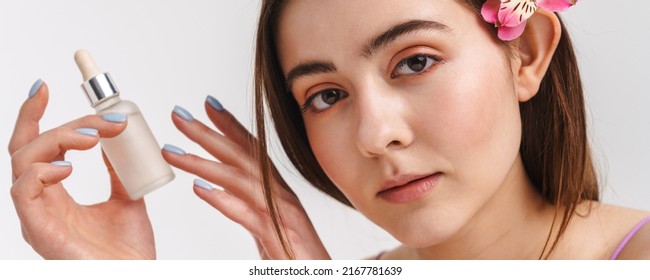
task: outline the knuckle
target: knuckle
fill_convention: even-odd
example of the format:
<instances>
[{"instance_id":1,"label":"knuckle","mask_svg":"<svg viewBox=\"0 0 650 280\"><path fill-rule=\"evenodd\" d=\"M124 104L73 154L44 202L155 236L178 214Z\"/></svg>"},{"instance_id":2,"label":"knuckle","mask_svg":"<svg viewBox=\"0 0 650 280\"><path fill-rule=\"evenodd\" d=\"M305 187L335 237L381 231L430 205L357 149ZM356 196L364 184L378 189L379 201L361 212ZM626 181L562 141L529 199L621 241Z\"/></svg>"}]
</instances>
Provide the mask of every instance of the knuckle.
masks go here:
<instances>
[{"instance_id":1,"label":"knuckle","mask_svg":"<svg viewBox=\"0 0 650 280\"><path fill-rule=\"evenodd\" d=\"M16 179L22 175L28 170L29 166L28 159L25 159L25 157L24 153L19 151L13 154L11 158L12 175L14 179Z\"/></svg>"},{"instance_id":2,"label":"knuckle","mask_svg":"<svg viewBox=\"0 0 650 280\"><path fill-rule=\"evenodd\" d=\"M71 121L59 127L59 128L66 129L70 131L76 128L83 127L96 128L100 128L102 123L100 120L101 116L89 114L79 118Z\"/></svg>"},{"instance_id":3,"label":"knuckle","mask_svg":"<svg viewBox=\"0 0 650 280\"><path fill-rule=\"evenodd\" d=\"M258 207L255 207L254 213L259 219L260 224L271 224L272 222L271 217L269 211L267 207L263 205L262 205Z\"/></svg>"},{"instance_id":4,"label":"knuckle","mask_svg":"<svg viewBox=\"0 0 650 280\"><path fill-rule=\"evenodd\" d=\"M11 162L12 170L16 170L22 160L21 161L22 157L20 154L21 153L15 152L11 157Z\"/></svg>"},{"instance_id":5,"label":"knuckle","mask_svg":"<svg viewBox=\"0 0 650 280\"><path fill-rule=\"evenodd\" d=\"M43 137L46 137L53 138L53 140L58 141L58 139L64 139L70 132L70 128L64 127L66 126L60 126L47 131L42 134Z\"/></svg>"},{"instance_id":6,"label":"knuckle","mask_svg":"<svg viewBox=\"0 0 650 280\"><path fill-rule=\"evenodd\" d=\"M238 168L229 168L228 172L223 175L231 177L229 179L233 180L237 185L245 186L254 184L254 179L244 171Z\"/></svg>"},{"instance_id":7,"label":"knuckle","mask_svg":"<svg viewBox=\"0 0 650 280\"><path fill-rule=\"evenodd\" d=\"M7 147L8 152L10 156L14 154L13 153L18 149L16 146L16 145L13 140L11 140Z\"/></svg>"},{"instance_id":8,"label":"knuckle","mask_svg":"<svg viewBox=\"0 0 650 280\"><path fill-rule=\"evenodd\" d=\"M196 135L197 139L204 139L214 137L216 132L207 126L203 125L199 125L197 129L197 133L198 132Z\"/></svg>"},{"instance_id":9,"label":"knuckle","mask_svg":"<svg viewBox=\"0 0 650 280\"><path fill-rule=\"evenodd\" d=\"M41 171L40 171L36 163L32 163L20 176L17 176L17 179L14 183L10 189L10 194L13 199L16 200L20 199L20 198L23 194L22 189L23 189L21 185L25 183L26 177L33 176L37 176L38 178Z\"/></svg>"},{"instance_id":10,"label":"knuckle","mask_svg":"<svg viewBox=\"0 0 650 280\"><path fill-rule=\"evenodd\" d=\"M29 238L27 234L24 229L21 229L21 231L23 239L27 244L31 245L30 239Z\"/></svg>"},{"instance_id":11,"label":"knuckle","mask_svg":"<svg viewBox=\"0 0 650 280\"><path fill-rule=\"evenodd\" d=\"M69 122L69 123L64 126L68 126L72 125L79 126L88 126L89 124L93 124L90 126L94 127L94 124L97 124L100 117L101 116L89 114L79 118L77 120Z\"/></svg>"},{"instance_id":12,"label":"knuckle","mask_svg":"<svg viewBox=\"0 0 650 280\"><path fill-rule=\"evenodd\" d=\"M15 183L10 189L10 194L13 199L15 199L19 197L20 195L18 188L18 185L17 187Z\"/></svg>"},{"instance_id":13,"label":"knuckle","mask_svg":"<svg viewBox=\"0 0 650 280\"><path fill-rule=\"evenodd\" d=\"M185 163L183 164L188 167L201 166L201 165L205 159L193 154L188 154L188 156L186 156L180 157L180 161Z\"/></svg>"},{"instance_id":14,"label":"knuckle","mask_svg":"<svg viewBox=\"0 0 650 280\"><path fill-rule=\"evenodd\" d=\"M80 118L80 121L84 123L88 123L96 121L99 117L98 115L90 114L89 114Z\"/></svg>"}]
</instances>

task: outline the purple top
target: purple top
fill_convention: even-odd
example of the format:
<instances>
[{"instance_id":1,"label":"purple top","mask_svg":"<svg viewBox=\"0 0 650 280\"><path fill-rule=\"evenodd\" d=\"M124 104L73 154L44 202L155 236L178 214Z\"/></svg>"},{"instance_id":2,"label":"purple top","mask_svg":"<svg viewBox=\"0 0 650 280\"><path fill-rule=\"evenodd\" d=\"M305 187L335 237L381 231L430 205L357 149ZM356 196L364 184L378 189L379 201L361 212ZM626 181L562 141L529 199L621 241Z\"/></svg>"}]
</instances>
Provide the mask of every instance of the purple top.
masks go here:
<instances>
[{"instance_id":1,"label":"purple top","mask_svg":"<svg viewBox=\"0 0 650 280\"><path fill-rule=\"evenodd\" d=\"M630 240L646 223L650 222L650 215L642 220L627 234L623 240L618 246L611 257L610 260L616 260L621 252L625 247Z\"/></svg>"}]
</instances>

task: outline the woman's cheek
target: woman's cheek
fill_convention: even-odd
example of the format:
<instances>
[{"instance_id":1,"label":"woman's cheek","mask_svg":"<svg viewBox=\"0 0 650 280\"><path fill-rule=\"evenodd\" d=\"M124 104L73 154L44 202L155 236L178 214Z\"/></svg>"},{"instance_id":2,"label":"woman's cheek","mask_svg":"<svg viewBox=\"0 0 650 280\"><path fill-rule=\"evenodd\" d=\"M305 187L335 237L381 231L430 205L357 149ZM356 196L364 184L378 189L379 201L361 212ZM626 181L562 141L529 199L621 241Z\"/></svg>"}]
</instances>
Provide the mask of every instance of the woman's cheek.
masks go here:
<instances>
[{"instance_id":1,"label":"woman's cheek","mask_svg":"<svg viewBox=\"0 0 650 280\"><path fill-rule=\"evenodd\" d=\"M518 102L512 86L505 75L499 75L499 68L489 73L481 72L476 68L473 73L470 67L466 67L466 74L475 73L474 75L467 75L464 80L454 83L454 89L449 89L446 102L445 111L442 117L444 122L449 123L454 122L454 125L449 125L444 141L449 156L463 181L462 185L471 186L479 185L496 187L500 185L514 162L518 153L521 134L521 127Z\"/></svg>"},{"instance_id":2,"label":"woman's cheek","mask_svg":"<svg viewBox=\"0 0 650 280\"><path fill-rule=\"evenodd\" d=\"M345 128L344 123L339 123L331 126L327 124L315 125L316 119L306 126L307 133L312 150L319 164L326 174L335 185L340 186L346 186L349 182L354 180L354 173L351 169L355 160L352 147L347 139L350 139L346 132L351 130Z\"/></svg>"}]
</instances>

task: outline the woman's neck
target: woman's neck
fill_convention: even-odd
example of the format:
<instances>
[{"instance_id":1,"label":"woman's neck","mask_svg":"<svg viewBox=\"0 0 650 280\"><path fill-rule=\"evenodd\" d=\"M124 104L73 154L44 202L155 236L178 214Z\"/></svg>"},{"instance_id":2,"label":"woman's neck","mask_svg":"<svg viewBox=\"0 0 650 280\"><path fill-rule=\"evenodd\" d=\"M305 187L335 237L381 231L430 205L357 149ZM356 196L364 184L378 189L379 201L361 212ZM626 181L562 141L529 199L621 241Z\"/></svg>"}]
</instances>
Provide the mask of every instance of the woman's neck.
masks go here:
<instances>
[{"instance_id":1,"label":"woman's neck","mask_svg":"<svg viewBox=\"0 0 650 280\"><path fill-rule=\"evenodd\" d=\"M454 236L440 244L424 248L409 248L405 247L395 252L406 258L415 259L536 259L540 257L547 241L556 210L555 206L547 203L539 192L535 189L526 172L520 157L518 157L499 190ZM552 245L552 237L548 245Z\"/></svg>"}]
</instances>

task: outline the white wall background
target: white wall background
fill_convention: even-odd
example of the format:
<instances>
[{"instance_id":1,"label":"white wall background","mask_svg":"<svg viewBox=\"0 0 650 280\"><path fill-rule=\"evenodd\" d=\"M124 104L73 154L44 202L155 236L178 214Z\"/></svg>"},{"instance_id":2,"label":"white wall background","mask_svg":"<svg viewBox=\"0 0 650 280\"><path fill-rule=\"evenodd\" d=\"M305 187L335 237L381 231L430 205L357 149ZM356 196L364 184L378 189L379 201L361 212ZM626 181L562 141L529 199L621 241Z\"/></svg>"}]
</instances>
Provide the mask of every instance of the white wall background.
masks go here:
<instances>
[{"instance_id":1,"label":"white wall background","mask_svg":"<svg viewBox=\"0 0 650 280\"><path fill-rule=\"evenodd\" d=\"M41 77L50 87L50 103L41 124L45 130L93 112L80 89L81 78L73 60L74 51L84 47L91 51L102 70L111 72L125 98L137 102L161 144L170 143L196 154L208 156L176 130L170 120L171 109L178 103L203 121L208 122L202 108L206 93L215 96L247 126L251 127L251 80L254 31L259 5L258 0L220 1L201 0L155 1L104 0L100 1L65 0L51 1L20 1L0 0L0 103L0 172L0 234L0 259L40 259L22 239L19 224L9 193L11 182L10 159L6 150L18 110L34 81ZM567 13L565 17L576 45L586 88L593 144L603 175L604 201L650 211L650 184L646 178L650 168L650 93L647 78L650 62L649 1L619 1L613 6L610 1L586 0ZM192 176L176 169L177 179L146 197L156 237L158 257L162 259L256 259L257 255L253 240L240 226L231 222L195 196L192 191ZM299 195L332 257L339 259L353 259L367 257L397 244L392 238L357 214L319 193L285 170L291 184ZM90 204L107 199L109 187L98 147L86 152L71 151L65 157L75 165L75 173L64 182L71 195L81 203Z\"/></svg>"}]
</instances>

